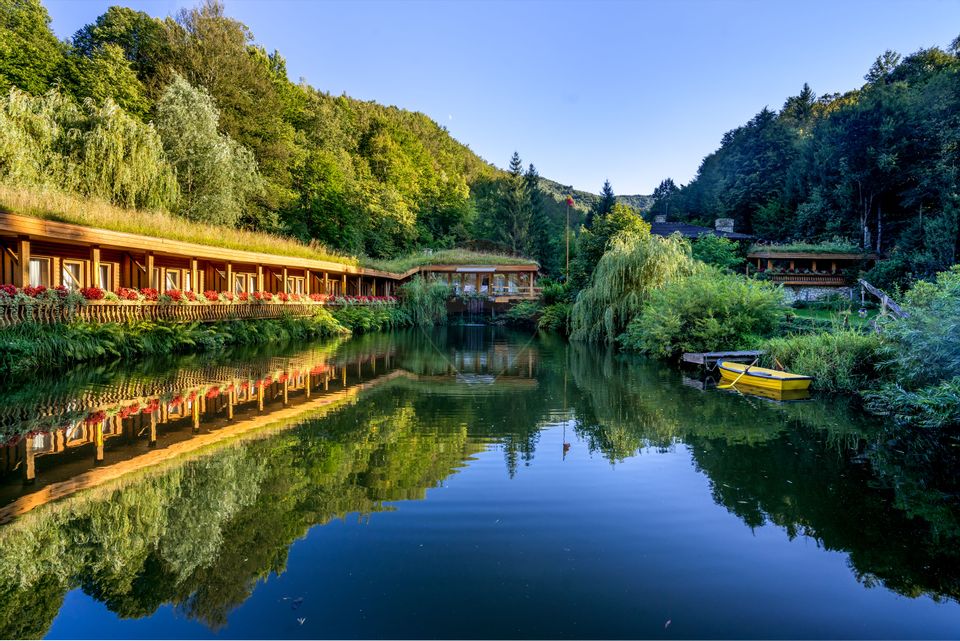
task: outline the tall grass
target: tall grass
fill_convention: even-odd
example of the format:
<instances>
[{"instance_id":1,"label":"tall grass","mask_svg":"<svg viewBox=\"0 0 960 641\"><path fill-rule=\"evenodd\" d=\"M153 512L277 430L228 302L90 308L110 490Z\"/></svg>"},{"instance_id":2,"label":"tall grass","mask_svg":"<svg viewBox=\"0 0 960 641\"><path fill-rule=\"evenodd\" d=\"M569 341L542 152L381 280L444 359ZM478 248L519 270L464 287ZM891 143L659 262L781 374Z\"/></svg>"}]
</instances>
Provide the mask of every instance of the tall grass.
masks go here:
<instances>
[{"instance_id":1,"label":"tall grass","mask_svg":"<svg viewBox=\"0 0 960 641\"><path fill-rule=\"evenodd\" d=\"M371 268L400 273L419 266L448 264L457 265L527 265L536 264L535 260L502 254L481 252L458 248L442 250L425 251L390 259L376 259L366 258L362 259L364 265Z\"/></svg>"},{"instance_id":2,"label":"tall grass","mask_svg":"<svg viewBox=\"0 0 960 641\"><path fill-rule=\"evenodd\" d=\"M399 291L400 305L401 310L405 313L411 324L418 326L429 326L446 324L447 318L447 303L450 293L450 288L445 282L438 280L427 280L418 275L402 286Z\"/></svg>"},{"instance_id":3,"label":"tall grass","mask_svg":"<svg viewBox=\"0 0 960 641\"><path fill-rule=\"evenodd\" d=\"M819 390L833 392L858 392L874 386L880 374L879 365L881 358L882 341L878 335L851 329L837 328L832 331L768 339L763 345L766 351L764 365L773 366L778 362L791 372L814 377L812 387Z\"/></svg>"},{"instance_id":4,"label":"tall grass","mask_svg":"<svg viewBox=\"0 0 960 641\"><path fill-rule=\"evenodd\" d=\"M194 222L159 210L139 210L116 207L103 200L81 197L49 189L31 189L0 184L0 210L5 212L99 228L238 250L251 251L329 261L358 266L359 261L354 257L344 255L329 249L318 243L305 244L293 239L264 233Z\"/></svg>"}]
</instances>

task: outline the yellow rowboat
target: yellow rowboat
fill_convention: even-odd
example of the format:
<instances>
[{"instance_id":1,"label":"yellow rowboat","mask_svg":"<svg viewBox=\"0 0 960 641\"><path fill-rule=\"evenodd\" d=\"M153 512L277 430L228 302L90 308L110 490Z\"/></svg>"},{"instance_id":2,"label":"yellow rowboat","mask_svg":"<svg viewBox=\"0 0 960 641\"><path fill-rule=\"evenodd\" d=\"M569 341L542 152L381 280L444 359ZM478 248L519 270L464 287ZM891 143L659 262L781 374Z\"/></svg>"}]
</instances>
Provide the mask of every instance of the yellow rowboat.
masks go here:
<instances>
[{"instance_id":1,"label":"yellow rowboat","mask_svg":"<svg viewBox=\"0 0 960 641\"><path fill-rule=\"evenodd\" d=\"M789 373L776 370L727 361L722 361L717 364L723 378L729 386L733 382L754 387L783 392L788 391L807 390L812 382L812 377Z\"/></svg>"},{"instance_id":2,"label":"yellow rowboat","mask_svg":"<svg viewBox=\"0 0 960 641\"><path fill-rule=\"evenodd\" d=\"M730 391L779 402L801 401L811 398L809 390L778 390L751 386L743 384L742 380L735 385L726 389Z\"/></svg>"}]
</instances>

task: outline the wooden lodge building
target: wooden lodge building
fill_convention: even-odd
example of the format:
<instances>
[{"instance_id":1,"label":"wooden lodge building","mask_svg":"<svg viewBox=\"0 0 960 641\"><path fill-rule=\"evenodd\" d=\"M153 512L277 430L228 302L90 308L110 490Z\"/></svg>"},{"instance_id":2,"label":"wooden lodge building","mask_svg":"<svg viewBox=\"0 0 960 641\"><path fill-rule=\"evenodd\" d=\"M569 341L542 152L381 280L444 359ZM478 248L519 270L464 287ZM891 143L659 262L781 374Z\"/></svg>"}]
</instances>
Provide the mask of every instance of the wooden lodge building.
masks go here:
<instances>
[{"instance_id":1,"label":"wooden lodge building","mask_svg":"<svg viewBox=\"0 0 960 641\"><path fill-rule=\"evenodd\" d=\"M506 299L534 297L538 266L535 262L507 265L432 265L415 267L401 274L330 261L238 250L94 228L0 212L0 283L19 286L65 286L77 289L94 286L111 292L119 288L193 291L198 294L207 291L242 293L263 292L310 295L316 293L334 296L389 296L395 294L398 286L418 273L447 280L458 293L477 293Z\"/></svg>"}]
</instances>

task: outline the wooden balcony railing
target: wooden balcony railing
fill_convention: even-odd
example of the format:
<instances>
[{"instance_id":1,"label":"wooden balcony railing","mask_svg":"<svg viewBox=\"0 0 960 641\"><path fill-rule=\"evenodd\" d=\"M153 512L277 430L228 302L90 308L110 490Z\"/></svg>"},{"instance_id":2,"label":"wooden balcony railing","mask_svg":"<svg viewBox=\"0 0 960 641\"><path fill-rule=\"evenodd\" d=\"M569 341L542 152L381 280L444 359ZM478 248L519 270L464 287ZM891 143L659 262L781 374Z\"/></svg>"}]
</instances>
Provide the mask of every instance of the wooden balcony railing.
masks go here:
<instances>
[{"instance_id":1,"label":"wooden balcony railing","mask_svg":"<svg viewBox=\"0 0 960 641\"><path fill-rule=\"evenodd\" d=\"M787 285L811 286L832 287L840 287L848 284L847 278L840 274L812 274L783 272L781 273L770 273L766 275L772 283Z\"/></svg>"},{"instance_id":2,"label":"wooden balcony railing","mask_svg":"<svg viewBox=\"0 0 960 641\"><path fill-rule=\"evenodd\" d=\"M9 305L0 307L0 328L27 322L50 324L77 320L99 323L120 323L143 320L183 322L208 322L250 319L269 319L290 316L312 316L324 304L315 302L259 303L165 304L154 302L130 302L90 301L86 304L72 309L61 305L42 303L31 305Z\"/></svg>"}]
</instances>

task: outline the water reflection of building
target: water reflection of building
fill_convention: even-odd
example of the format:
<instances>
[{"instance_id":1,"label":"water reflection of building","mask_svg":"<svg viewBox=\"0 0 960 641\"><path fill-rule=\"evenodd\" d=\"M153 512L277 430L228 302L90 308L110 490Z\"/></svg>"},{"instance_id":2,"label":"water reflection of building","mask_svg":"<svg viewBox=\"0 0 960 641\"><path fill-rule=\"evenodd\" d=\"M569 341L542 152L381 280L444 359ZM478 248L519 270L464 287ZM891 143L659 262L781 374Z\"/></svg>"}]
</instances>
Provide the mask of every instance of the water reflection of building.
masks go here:
<instances>
[{"instance_id":1,"label":"water reflection of building","mask_svg":"<svg viewBox=\"0 0 960 641\"><path fill-rule=\"evenodd\" d=\"M160 380L131 380L38 399L28 404L10 404L0 411L0 427L15 436L0 447L0 524L44 503L227 440L259 433L273 424L294 425L324 408L333 408L364 390L400 376L422 383L442 384L454 391L481 387L495 389L535 387L536 351L496 344L455 351L433 362L406 363L390 345L344 357L330 351L307 352L293 358L269 359L236 365L181 370Z\"/></svg>"}]
</instances>

